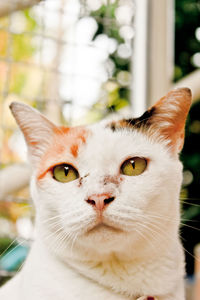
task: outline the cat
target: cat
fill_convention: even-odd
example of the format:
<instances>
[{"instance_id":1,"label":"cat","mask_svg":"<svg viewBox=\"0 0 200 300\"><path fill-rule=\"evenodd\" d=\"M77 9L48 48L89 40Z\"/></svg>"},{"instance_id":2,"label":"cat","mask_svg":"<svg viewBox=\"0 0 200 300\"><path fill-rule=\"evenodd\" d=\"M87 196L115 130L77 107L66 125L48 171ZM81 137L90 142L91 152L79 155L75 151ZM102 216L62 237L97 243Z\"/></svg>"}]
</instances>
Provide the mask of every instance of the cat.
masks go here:
<instances>
[{"instance_id":1,"label":"cat","mask_svg":"<svg viewBox=\"0 0 200 300\"><path fill-rule=\"evenodd\" d=\"M162 300L185 300L184 287L184 256L179 237L180 207L179 196L182 179L182 165L179 159L179 153L183 147L185 122L191 103L191 91L187 88L179 88L170 92L138 118L104 120L97 124L69 128L55 125L34 109L22 103L12 103L10 107L15 118L24 135L28 148L29 158L32 166L31 193L36 209L36 237L24 266L18 274L0 289L0 300L100 300L104 299L115 300L119 299Z\"/></svg>"}]
</instances>

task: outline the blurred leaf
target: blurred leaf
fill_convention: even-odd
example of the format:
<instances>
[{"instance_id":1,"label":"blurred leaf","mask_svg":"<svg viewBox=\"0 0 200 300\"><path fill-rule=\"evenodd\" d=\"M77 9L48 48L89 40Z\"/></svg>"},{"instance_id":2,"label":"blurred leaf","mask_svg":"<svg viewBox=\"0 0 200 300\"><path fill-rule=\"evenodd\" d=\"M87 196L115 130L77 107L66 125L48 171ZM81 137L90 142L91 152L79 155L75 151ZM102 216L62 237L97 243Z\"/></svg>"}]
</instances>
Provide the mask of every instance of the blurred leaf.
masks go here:
<instances>
[{"instance_id":1,"label":"blurred leaf","mask_svg":"<svg viewBox=\"0 0 200 300\"><path fill-rule=\"evenodd\" d=\"M4 56L2 57L6 56L7 50L8 34L6 31L2 30L0 30L0 56Z\"/></svg>"},{"instance_id":2,"label":"blurred leaf","mask_svg":"<svg viewBox=\"0 0 200 300\"><path fill-rule=\"evenodd\" d=\"M18 243L13 243L12 245L10 244L14 241L10 238L8 237L0 237L0 255L7 249L9 248L10 249L14 248L17 244Z\"/></svg>"},{"instance_id":3,"label":"blurred leaf","mask_svg":"<svg viewBox=\"0 0 200 300\"><path fill-rule=\"evenodd\" d=\"M35 51L36 50L35 47L33 47L31 43L32 37L31 35L23 34L16 34L12 35L12 37L13 41L12 42L12 54L14 61L22 61L30 59L33 54Z\"/></svg>"}]
</instances>

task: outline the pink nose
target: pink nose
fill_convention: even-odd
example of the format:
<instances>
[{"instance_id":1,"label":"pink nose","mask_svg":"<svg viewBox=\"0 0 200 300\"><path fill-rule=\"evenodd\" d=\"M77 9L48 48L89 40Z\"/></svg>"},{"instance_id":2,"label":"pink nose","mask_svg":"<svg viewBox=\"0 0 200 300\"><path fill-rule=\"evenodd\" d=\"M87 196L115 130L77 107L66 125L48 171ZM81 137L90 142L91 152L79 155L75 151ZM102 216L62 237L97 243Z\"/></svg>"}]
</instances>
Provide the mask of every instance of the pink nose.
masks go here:
<instances>
[{"instance_id":1,"label":"pink nose","mask_svg":"<svg viewBox=\"0 0 200 300\"><path fill-rule=\"evenodd\" d=\"M102 211L105 207L106 206L113 201L114 201L115 197L111 197L111 195L109 194L103 193L105 194L94 194L89 197L86 201L87 203L91 205L95 208L100 211Z\"/></svg>"}]
</instances>

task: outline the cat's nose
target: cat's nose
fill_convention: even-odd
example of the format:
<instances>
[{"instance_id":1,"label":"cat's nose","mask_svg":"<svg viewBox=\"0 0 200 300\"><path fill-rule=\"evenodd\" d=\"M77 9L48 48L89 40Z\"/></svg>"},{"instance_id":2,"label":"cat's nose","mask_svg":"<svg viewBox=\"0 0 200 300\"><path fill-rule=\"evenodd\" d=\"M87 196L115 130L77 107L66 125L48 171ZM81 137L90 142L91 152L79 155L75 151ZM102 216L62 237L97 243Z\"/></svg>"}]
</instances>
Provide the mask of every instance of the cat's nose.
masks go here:
<instances>
[{"instance_id":1,"label":"cat's nose","mask_svg":"<svg viewBox=\"0 0 200 300\"><path fill-rule=\"evenodd\" d=\"M100 211L101 211L113 201L114 201L115 197L114 197L109 194L104 193L102 194L94 194L89 197L86 201L87 203L91 205L96 209Z\"/></svg>"}]
</instances>

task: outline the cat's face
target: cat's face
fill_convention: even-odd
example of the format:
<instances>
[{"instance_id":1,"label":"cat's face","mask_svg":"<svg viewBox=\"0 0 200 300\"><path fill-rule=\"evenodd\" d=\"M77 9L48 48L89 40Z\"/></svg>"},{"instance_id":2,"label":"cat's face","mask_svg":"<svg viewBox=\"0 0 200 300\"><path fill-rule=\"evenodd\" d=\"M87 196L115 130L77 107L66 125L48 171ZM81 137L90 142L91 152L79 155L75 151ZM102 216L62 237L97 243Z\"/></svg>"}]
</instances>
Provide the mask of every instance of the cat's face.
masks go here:
<instances>
[{"instance_id":1,"label":"cat's face","mask_svg":"<svg viewBox=\"0 0 200 300\"><path fill-rule=\"evenodd\" d=\"M153 233L157 231L158 237L155 243L160 240L167 225L169 230L177 231L179 220L179 209L178 198L182 177L181 173L182 167L177 155L183 145L184 131L184 125L190 103L190 92L186 89L180 89L171 92L141 117L136 119L103 122L91 126L71 128L56 127L42 116L28 107L20 104L13 104L12 109L28 143L30 156L34 166L34 171L32 181L32 193L36 206L38 223L43 230L47 242L52 241L62 247L73 247L73 243L86 248L93 248L104 253L117 249L121 250L129 242L155 242L152 238ZM169 222L170 218L174 221Z\"/></svg>"}]
</instances>

